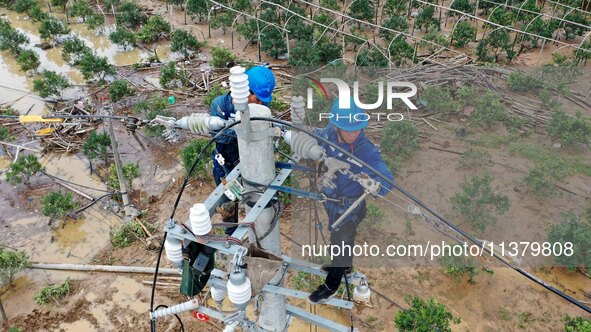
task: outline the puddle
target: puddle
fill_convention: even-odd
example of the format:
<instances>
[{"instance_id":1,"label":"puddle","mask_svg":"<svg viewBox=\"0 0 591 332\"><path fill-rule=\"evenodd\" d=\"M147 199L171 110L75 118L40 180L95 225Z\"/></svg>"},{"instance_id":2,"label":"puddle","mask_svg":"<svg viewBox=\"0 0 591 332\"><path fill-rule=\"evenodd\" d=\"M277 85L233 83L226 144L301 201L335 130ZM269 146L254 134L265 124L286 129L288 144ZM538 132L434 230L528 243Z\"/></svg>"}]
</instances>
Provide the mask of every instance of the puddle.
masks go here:
<instances>
[{"instance_id":1,"label":"puddle","mask_svg":"<svg viewBox=\"0 0 591 332\"><path fill-rule=\"evenodd\" d=\"M6 300L26 289L34 283L25 275L14 279L11 287L6 285L0 288L0 294L2 294L1 299Z\"/></svg>"},{"instance_id":2,"label":"puddle","mask_svg":"<svg viewBox=\"0 0 591 332\"><path fill-rule=\"evenodd\" d=\"M21 113L38 114L43 114L46 110L44 102L40 97L29 94L32 89L33 78L22 72L13 55L8 52L0 52L0 105L11 106ZM61 57L62 46L44 50L33 46L41 42L38 30L38 23L31 22L26 15L17 13L0 7L0 15L9 21L14 28L26 34L30 42L26 48L34 50L39 56L40 64L40 70L51 70L62 74L68 77L73 85L84 85L84 79L79 70L68 65ZM120 66L133 64L149 56L149 52L139 48L124 50L110 41L107 34L97 35L95 31L89 30L85 24L75 23L69 25L72 31L70 35L76 35L85 41L91 49L95 50L98 55L107 57L112 64ZM150 46L156 48L159 58L164 62L172 58L169 42L162 42ZM84 92L82 88L69 89L64 93L64 98L72 98ZM54 12L53 15L63 20L63 14Z\"/></svg>"},{"instance_id":3,"label":"puddle","mask_svg":"<svg viewBox=\"0 0 591 332\"><path fill-rule=\"evenodd\" d=\"M123 308L129 309L139 314L144 314L149 312L149 303L143 303L139 301L138 294L145 288L135 280L127 277L117 276L111 285L111 289L116 289L116 292L112 296L112 302Z\"/></svg>"},{"instance_id":4,"label":"puddle","mask_svg":"<svg viewBox=\"0 0 591 332\"><path fill-rule=\"evenodd\" d=\"M84 319L82 319L72 323L63 323L58 327L58 331L71 332L77 332L96 331L100 331L96 328L88 320Z\"/></svg>"}]
</instances>

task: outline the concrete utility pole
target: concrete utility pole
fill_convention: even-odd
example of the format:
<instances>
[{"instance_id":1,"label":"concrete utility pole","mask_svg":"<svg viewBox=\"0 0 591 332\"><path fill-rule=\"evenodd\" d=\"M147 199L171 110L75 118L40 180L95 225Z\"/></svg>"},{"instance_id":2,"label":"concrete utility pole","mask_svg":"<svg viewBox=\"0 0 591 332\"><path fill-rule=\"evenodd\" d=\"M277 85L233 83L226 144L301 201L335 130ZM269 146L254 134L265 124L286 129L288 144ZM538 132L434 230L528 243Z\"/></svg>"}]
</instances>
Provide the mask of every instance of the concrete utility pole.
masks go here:
<instances>
[{"instance_id":1,"label":"concrete utility pole","mask_svg":"<svg viewBox=\"0 0 591 332\"><path fill-rule=\"evenodd\" d=\"M109 132L111 140L111 144L117 175L120 186L121 195L124 206L124 210L127 217L132 217L132 211L129 205L129 198L127 192L127 188L125 180L123 174L120 157L118 151L118 145L116 137L113 128L112 119L109 119ZM112 115L110 107L104 107L107 111L108 115Z\"/></svg>"},{"instance_id":2,"label":"concrete utility pole","mask_svg":"<svg viewBox=\"0 0 591 332\"><path fill-rule=\"evenodd\" d=\"M270 109L264 105L248 104L247 100L249 92L248 83L248 77L244 73L245 69L236 65L231 70L230 82L233 100L236 112L240 112L241 123L236 130L238 141L240 160L240 170L243 178L248 181L265 185L271 184L276 176L273 143L273 136L271 132L271 123L262 121L249 121L251 117L273 117ZM282 332L287 330L287 316L285 298L281 295L264 292L258 321L259 331L265 331ZM274 218L274 209L269 206L262 211L256 221L256 233L259 237L268 234L261 242L262 247L277 256L281 256L280 237L278 223L271 225ZM250 185L245 181L244 187L246 191L257 190L261 189ZM280 280L271 280L270 284L281 286ZM246 214L252 208L246 204Z\"/></svg>"}]
</instances>

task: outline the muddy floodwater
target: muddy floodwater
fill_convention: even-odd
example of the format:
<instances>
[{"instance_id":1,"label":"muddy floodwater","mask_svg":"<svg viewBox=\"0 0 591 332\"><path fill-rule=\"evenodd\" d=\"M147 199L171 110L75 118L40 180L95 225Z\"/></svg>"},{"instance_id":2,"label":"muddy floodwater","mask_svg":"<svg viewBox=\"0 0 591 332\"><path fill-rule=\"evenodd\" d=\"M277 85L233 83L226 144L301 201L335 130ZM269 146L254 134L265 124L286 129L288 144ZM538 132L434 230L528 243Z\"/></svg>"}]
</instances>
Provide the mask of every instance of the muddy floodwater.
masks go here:
<instances>
[{"instance_id":1,"label":"muddy floodwater","mask_svg":"<svg viewBox=\"0 0 591 332\"><path fill-rule=\"evenodd\" d=\"M64 93L63 97L68 100L82 97L87 93L83 76L77 68L71 66L63 60L61 55L62 49L61 45L45 50L34 46L42 42L38 30L38 23L34 23L24 14L20 14L0 7L0 17L9 21L12 27L27 35L30 43L24 47L35 51L39 56L40 63L39 71L46 70L54 71L67 77L73 86ZM7 51L0 52L0 106L5 107L11 107L23 114L42 114L46 109L43 99L32 92L34 77L29 76L22 72L14 56ZM145 48L134 48L126 50L112 43L108 38L108 34L114 27L108 28L101 32L91 30L83 23L73 23L68 26L72 31L70 35L79 37L98 55L108 58L109 62L117 66L125 66L139 62L153 54L153 50ZM156 43L150 46L155 49L160 60L166 61L174 58L170 51L169 43ZM52 13L59 18L60 13Z\"/></svg>"}]
</instances>

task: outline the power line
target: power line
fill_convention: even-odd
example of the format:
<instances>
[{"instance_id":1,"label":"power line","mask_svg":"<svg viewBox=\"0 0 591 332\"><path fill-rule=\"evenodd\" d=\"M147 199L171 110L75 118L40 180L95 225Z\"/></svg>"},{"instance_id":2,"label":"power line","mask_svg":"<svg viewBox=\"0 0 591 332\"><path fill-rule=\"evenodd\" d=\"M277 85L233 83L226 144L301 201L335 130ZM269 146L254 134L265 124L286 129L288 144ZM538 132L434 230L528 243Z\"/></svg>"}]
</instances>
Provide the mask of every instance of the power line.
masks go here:
<instances>
[{"instance_id":1,"label":"power line","mask_svg":"<svg viewBox=\"0 0 591 332\"><path fill-rule=\"evenodd\" d=\"M468 17L481 21L500 28L515 32L519 34L523 34L533 36L542 39L559 43L567 47L571 47L586 52L591 52L591 50L587 50L579 46L556 40L543 36L513 28L514 27L504 26L493 22L487 19L483 19L479 17L454 9L440 5L432 3L427 2L423 0L415 0L421 3L450 11L456 12Z\"/></svg>"},{"instance_id":2,"label":"power line","mask_svg":"<svg viewBox=\"0 0 591 332\"><path fill-rule=\"evenodd\" d=\"M453 52L457 54L465 54L453 49L448 47L420 37L414 36L405 32L385 27L369 22L354 18L341 12L336 11L329 8L318 5L308 2L304 0L295 0L303 3L332 13L351 20L370 26L387 31L397 33L398 35L402 35L410 38L414 40L418 40L422 42L425 42L430 44Z\"/></svg>"},{"instance_id":3,"label":"power line","mask_svg":"<svg viewBox=\"0 0 591 332\"><path fill-rule=\"evenodd\" d=\"M537 12L519 7L516 7L511 5L500 3L495 2L490 0L479 0L490 3L507 8L515 9L521 12L531 13L540 16L548 17L552 19L564 22L582 27L588 30L591 29L591 27L587 25L557 17L547 14L541 12ZM522 4L522 6L526 4L528 2L527 1Z\"/></svg>"}]
</instances>

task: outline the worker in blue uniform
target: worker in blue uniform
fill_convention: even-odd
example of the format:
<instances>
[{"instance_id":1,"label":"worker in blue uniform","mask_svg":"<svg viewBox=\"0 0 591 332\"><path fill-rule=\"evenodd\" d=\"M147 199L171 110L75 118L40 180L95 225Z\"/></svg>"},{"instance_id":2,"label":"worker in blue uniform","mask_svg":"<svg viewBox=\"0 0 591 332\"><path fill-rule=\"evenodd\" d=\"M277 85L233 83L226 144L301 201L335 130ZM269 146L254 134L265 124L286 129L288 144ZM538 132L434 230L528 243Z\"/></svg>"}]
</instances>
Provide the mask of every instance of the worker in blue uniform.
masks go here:
<instances>
[{"instance_id":1,"label":"worker in blue uniform","mask_svg":"<svg viewBox=\"0 0 591 332\"><path fill-rule=\"evenodd\" d=\"M213 154L213 174L216 185L219 185L224 178L230 173L239 162L239 158L238 143L234 129L228 129L216 139L216 145ZM272 99L272 94L276 84L274 75L269 68L262 66L255 66L244 72L248 77L250 92L248 99L248 103L262 104L268 107ZM216 97L211 104L210 115L222 118L227 121L234 116L235 112L230 93ZM223 219L223 221L237 223L238 221L237 204L235 204L233 214ZM231 235L236 228L227 228L225 233ZM211 131L210 134L215 135L219 131Z\"/></svg>"},{"instance_id":2,"label":"worker in blue uniform","mask_svg":"<svg viewBox=\"0 0 591 332\"><path fill-rule=\"evenodd\" d=\"M329 120L329 125L323 129L316 129L315 133L339 146L371 166L382 175L392 181L394 177L383 160L378 148L368 139L363 130L368 124L367 117L362 109L351 99L350 108L340 108L338 99L331 107L332 116ZM323 186L323 192L328 199L325 203L325 207L328 217L328 224L331 231L330 241L331 245L348 245L353 248L357 229L364 218L367 210L364 199L339 225L338 229L333 229L333 225L358 198L364 193L364 189L359 182L345 174L337 172L333 188ZM335 294L338 289L343 277L352 270L352 256L345 253L333 258L331 264L323 268L327 273L325 283L319 286L308 298L309 302L313 304L323 303ZM385 195L392 189L392 185L357 161L347 156L325 142L318 142L325 150L328 157L336 158L349 164L349 171L355 174L365 174L370 178L379 182L379 189L371 194Z\"/></svg>"}]
</instances>

